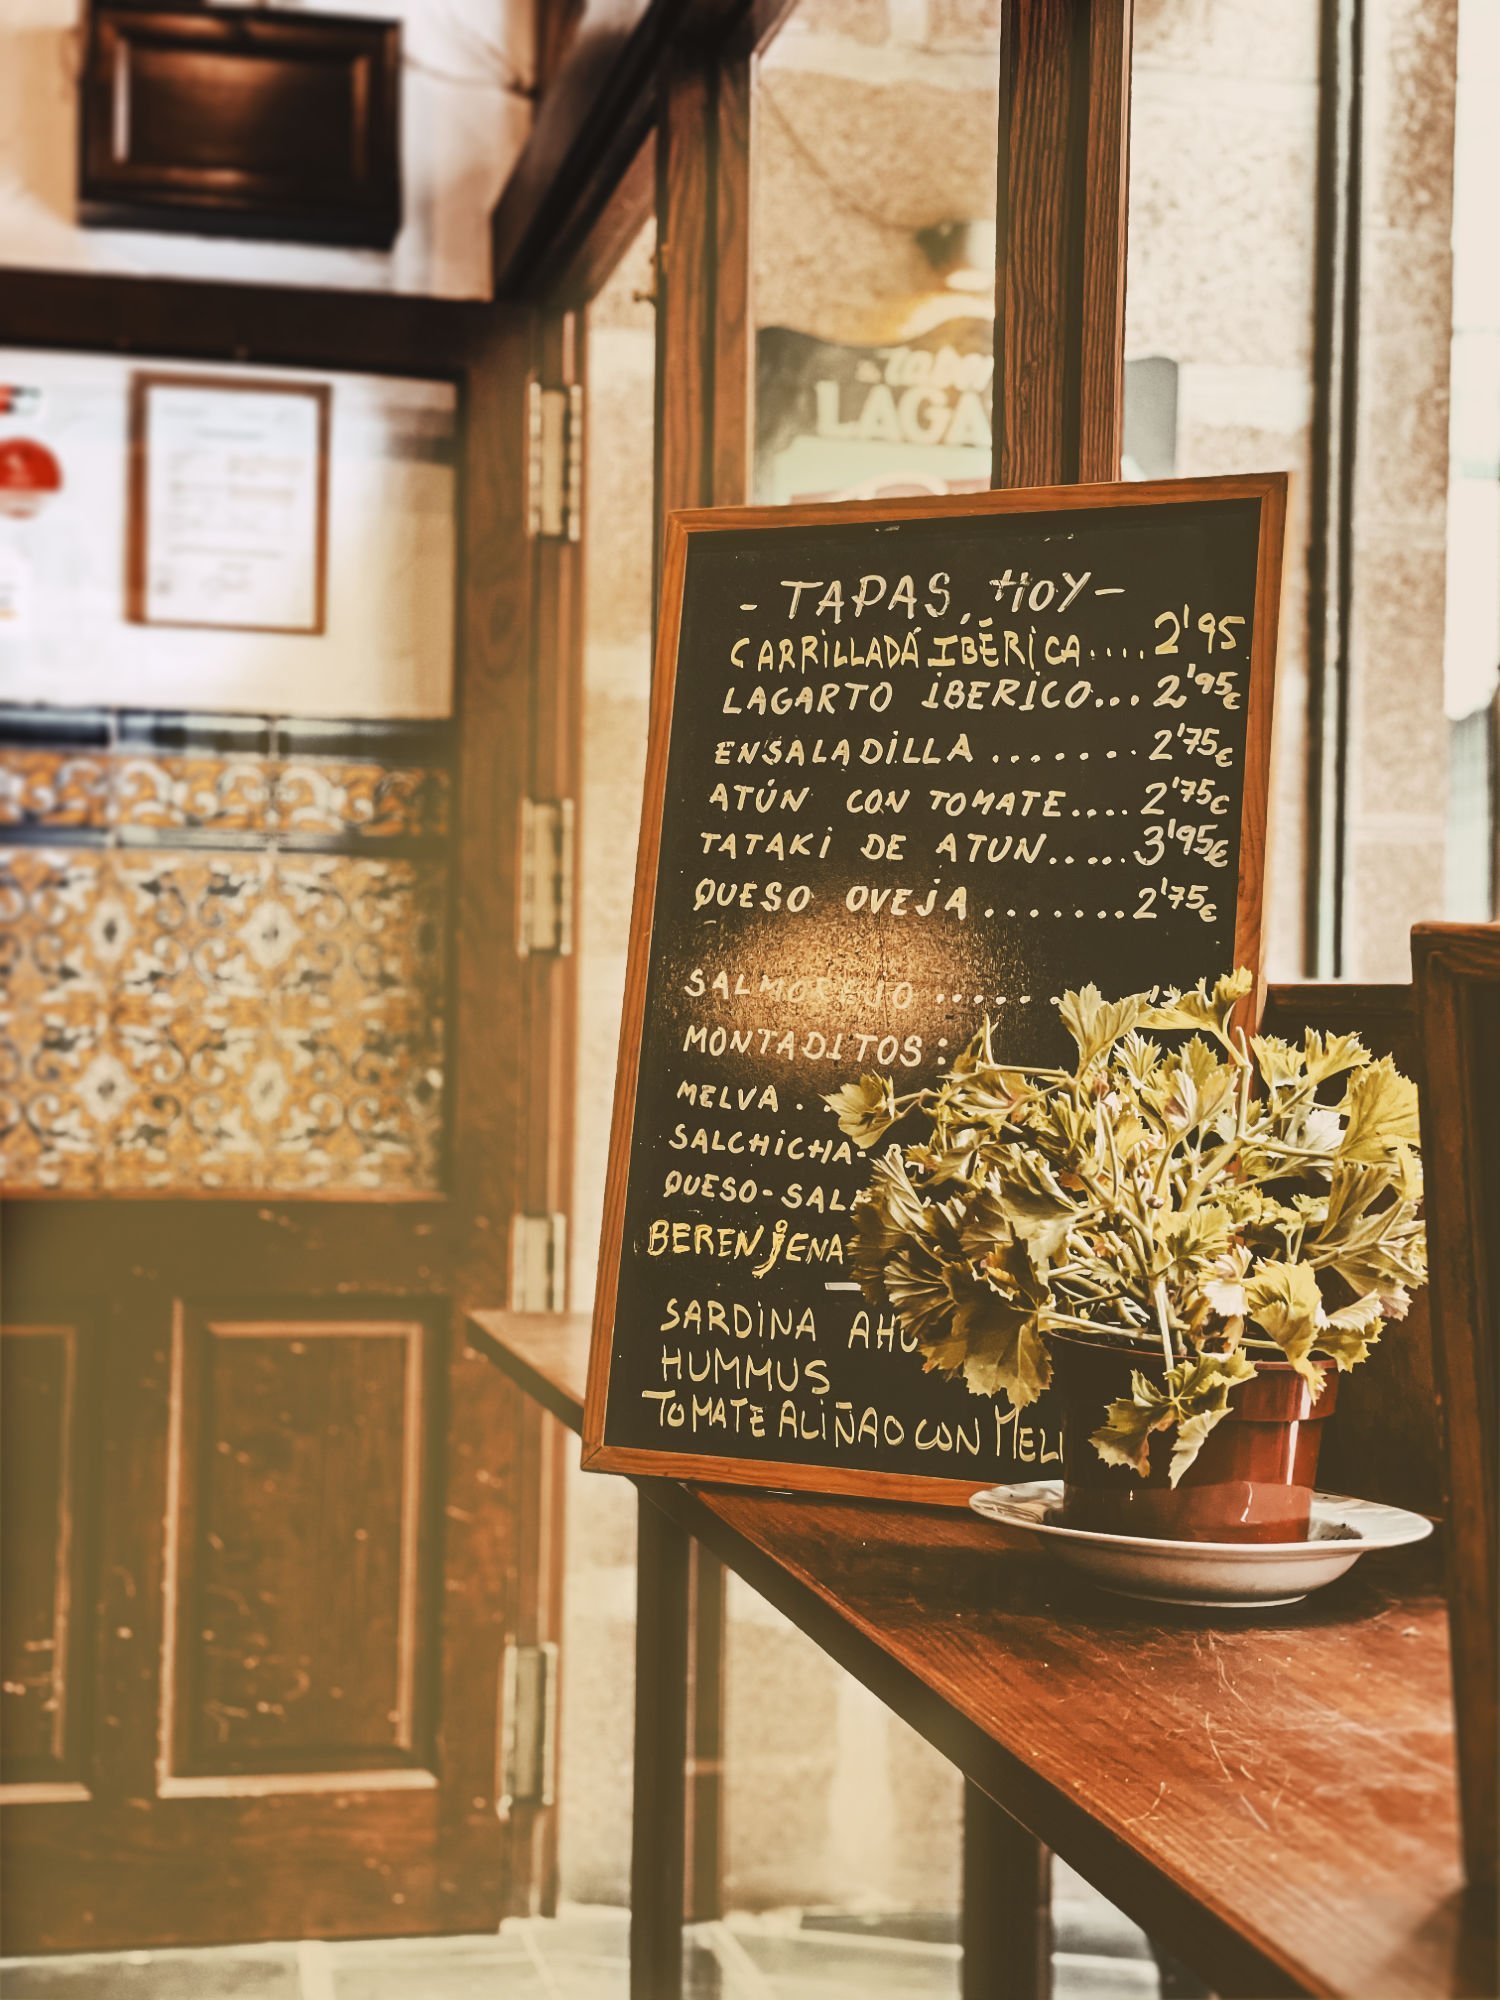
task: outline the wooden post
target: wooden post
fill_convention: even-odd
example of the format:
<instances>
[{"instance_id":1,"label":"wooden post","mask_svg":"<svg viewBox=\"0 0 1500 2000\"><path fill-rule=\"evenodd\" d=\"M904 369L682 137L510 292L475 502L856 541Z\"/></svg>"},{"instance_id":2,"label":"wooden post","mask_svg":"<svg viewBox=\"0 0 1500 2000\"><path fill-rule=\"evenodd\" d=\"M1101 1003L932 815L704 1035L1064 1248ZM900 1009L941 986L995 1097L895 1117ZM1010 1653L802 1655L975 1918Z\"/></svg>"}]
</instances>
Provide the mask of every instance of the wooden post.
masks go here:
<instances>
[{"instance_id":1,"label":"wooden post","mask_svg":"<svg viewBox=\"0 0 1500 2000\"><path fill-rule=\"evenodd\" d=\"M748 273L748 59L734 58L716 66L695 41L663 70L656 148L658 238L657 381L661 386L657 427L656 506L659 524L675 508L744 500L748 415L744 304ZM678 1917L698 1922L722 1915L724 1572L712 1553L694 1544L686 1553L687 1633L682 1657L684 1715L677 1843ZM722 158L721 122L729 125L729 171Z\"/></svg>"},{"instance_id":2,"label":"wooden post","mask_svg":"<svg viewBox=\"0 0 1500 2000\"><path fill-rule=\"evenodd\" d=\"M969 1780L964 1785L962 1884L962 2000L1052 2000L1051 1851Z\"/></svg>"},{"instance_id":3,"label":"wooden post","mask_svg":"<svg viewBox=\"0 0 1500 2000\"><path fill-rule=\"evenodd\" d=\"M688 1749L686 1773L684 1918L690 1923L714 1922L723 1916L722 1869L724 1793L723 1741L726 1573L718 1558L696 1540L690 1543L688 1685L687 1689Z\"/></svg>"},{"instance_id":4,"label":"wooden post","mask_svg":"<svg viewBox=\"0 0 1500 2000\"><path fill-rule=\"evenodd\" d=\"M998 175L993 482L1001 488L1117 479L1121 451L1131 0L1003 0Z\"/></svg>"},{"instance_id":5,"label":"wooden post","mask_svg":"<svg viewBox=\"0 0 1500 2000\"><path fill-rule=\"evenodd\" d=\"M682 1992L682 1927L684 1888L685 1816L684 1776L687 1742L690 1538L641 1492L638 1498L634 1768L630 1911L630 2000L679 2000Z\"/></svg>"}]
</instances>

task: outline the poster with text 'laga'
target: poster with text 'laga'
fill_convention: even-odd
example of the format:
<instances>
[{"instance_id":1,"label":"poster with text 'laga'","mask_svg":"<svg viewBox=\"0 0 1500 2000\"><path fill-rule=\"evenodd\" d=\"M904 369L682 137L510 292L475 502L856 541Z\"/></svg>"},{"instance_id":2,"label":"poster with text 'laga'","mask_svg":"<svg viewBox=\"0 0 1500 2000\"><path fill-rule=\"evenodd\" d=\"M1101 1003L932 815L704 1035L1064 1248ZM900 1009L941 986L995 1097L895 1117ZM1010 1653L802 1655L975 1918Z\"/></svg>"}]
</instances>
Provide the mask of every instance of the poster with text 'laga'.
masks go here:
<instances>
[{"instance_id":1,"label":"poster with text 'laga'","mask_svg":"<svg viewBox=\"0 0 1500 2000\"><path fill-rule=\"evenodd\" d=\"M1269 475L779 509L734 509L676 515L669 526L652 727L585 1424L585 1465L768 1485L962 1502L975 1488L1056 1468L1058 1420L1049 1394L1021 1413L931 1373L898 1321L864 1300L848 1268L853 1209L874 1160L844 1136L824 1096L867 1073L890 1075L901 1093L938 1078L988 1019L1001 1062L1069 1062L1056 997L1092 980L1108 995L1211 978L1240 962L1258 968L1275 618L1286 482Z\"/></svg>"}]
</instances>

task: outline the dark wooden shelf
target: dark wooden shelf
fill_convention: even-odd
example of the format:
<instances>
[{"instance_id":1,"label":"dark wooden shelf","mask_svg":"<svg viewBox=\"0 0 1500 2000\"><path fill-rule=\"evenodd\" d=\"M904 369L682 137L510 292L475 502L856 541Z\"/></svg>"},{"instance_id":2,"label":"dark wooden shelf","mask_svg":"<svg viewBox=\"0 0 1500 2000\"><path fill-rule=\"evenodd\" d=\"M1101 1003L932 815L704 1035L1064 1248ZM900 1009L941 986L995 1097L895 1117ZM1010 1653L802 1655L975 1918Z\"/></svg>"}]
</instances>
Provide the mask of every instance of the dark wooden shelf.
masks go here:
<instances>
[{"instance_id":1,"label":"dark wooden shelf","mask_svg":"<svg viewBox=\"0 0 1500 2000\"><path fill-rule=\"evenodd\" d=\"M580 1434L591 1330L589 1317L578 1314L552 1315L483 1311L470 1314L471 1344L489 1358L571 1431Z\"/></svg>"},{"instance_id":2,"label":"dark wooden shelf","mask_svg":"<svg viewBox=\"0 0 1500 2000\"><path fill-rule=\"evenodd\" d=\"M1493 1938L1462 1892L1446 1612L1428 1552L1372 1558L1302 1606L1256 1616L1158 1609L1113 1600L1067 1575L1027 1538L939 1509L654 1482L639 1482L655 1505L722 1559L955 1763L959 1770L1225 1995L1340 1994L1382 2000L1496 1992ZM579 1428L588 1346L585 1318L477 1314L475 1344L571 1429Z\"/></svg>"}]
</instances>

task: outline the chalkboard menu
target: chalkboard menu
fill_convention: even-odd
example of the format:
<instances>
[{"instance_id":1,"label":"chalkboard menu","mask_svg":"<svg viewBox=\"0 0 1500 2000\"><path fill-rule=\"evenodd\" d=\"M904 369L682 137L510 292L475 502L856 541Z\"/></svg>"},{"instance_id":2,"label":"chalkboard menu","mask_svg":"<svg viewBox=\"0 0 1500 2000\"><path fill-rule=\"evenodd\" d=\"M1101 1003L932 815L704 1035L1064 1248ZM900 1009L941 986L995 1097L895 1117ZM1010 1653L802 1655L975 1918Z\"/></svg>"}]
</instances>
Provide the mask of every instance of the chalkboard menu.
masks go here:
<instances>
[{"instance_id":1,"label":"chalkboard menu","mask_svg":"<svg viewBox=\"0 0 1500 2000\"><path fill-rule=\"evenodd\" d=\"M985 1483L1045 1476L1058 1458L1057 1420L1048 1397L1020 1414L929 1373L898 1321L868 1305L848 1275L851 1210L872 1163L844 1137L823 1096L867 1072L891 1074L902 1092L941 1073L988 1016L1001 1060L1055 1063L1072 1055L1052 1001L1091 980L1109 997L1258 963L1274 641L1285 480L1273 475L677 515L668 527L648 768L584 1432L584 1464L602 1469L955 1502Z\"/></svg>"}]
</instances>

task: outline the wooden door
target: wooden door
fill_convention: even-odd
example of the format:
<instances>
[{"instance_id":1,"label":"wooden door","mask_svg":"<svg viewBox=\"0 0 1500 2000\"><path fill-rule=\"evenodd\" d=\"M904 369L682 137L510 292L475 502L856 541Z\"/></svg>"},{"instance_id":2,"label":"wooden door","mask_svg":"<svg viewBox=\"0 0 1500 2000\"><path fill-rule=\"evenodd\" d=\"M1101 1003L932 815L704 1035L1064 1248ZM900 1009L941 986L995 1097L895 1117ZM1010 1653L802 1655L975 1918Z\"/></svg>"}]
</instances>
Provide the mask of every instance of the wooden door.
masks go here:
<instances>
[{"instance_id":1,"label":"wooden door","mask_svg":"<svg viewBox=\"0 0 1500 2000\"><path fill-rule=\"evenodd\" d=\"M459 653L452 835L441 864L366 860L334 913L325 854L298 858L308 981L276 1007L306 1004L337 948L360 960L370 1063L404 997L387 970L399 948L427 952L445 999L443 1165L428 1190L14 1192L4 1207L4 1950L14 1953L257 1939L486 1930L549 1894L545 1757L507 1754L532 1722L505 1711L518 1649L547 1638L557 1467L538 1413L466 1349L464 1310L505 1301L522 1132L538 1138L548 1101L519 1054L553 974L544 958L517 954L518 832L534 759L524 447L530 320L484 309L117 281L9 278L0 339L188 356L448 375L460 393ZM86 874L56 825L54 785L41 824L0 829L9 938L0 1040L22 1053L32 1091L47 1064L67 1088L86 956L68 926L115 921L77 906ZM202 907L152 896L128 845L108 865L130 879L129 921L157 924L163 964L245 934L254 914L222 907L239 879L207 844Z\"/></svg>"}]
</instances>

